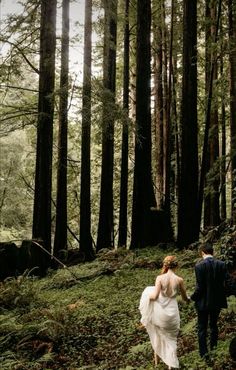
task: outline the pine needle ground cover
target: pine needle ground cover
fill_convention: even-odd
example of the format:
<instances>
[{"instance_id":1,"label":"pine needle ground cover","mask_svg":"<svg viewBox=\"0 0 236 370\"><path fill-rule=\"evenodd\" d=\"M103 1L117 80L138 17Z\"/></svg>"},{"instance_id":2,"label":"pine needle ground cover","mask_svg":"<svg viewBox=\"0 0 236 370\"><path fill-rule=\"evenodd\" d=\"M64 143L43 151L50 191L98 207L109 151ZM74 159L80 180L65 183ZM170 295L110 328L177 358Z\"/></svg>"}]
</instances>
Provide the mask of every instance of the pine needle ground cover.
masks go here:
<instances>
[{"instance_id":1,"label":"pine needle ground cover","mask_svg":"<svg viewBox=\"0 0 236 370\"><path fill-rule=\"evenodd\" d=\"M188 294L192 293L194 286L194 265L198 257L196 251L185 251L165 250L158 247L134 251L105 251L95 261L52 272L44 279L33 278L26 274L17 279L9 279L0 285L0 370L40 370L117 369L121 370L144 369L153 369L153 355L147 332L140 327L139 299L144 288L154 284L156 276L159 272L164 255L173 254L178 256L180 267L177 273L184 278ZM207 369L206 364L199 359L196 331L196 315L193 303L187 305L179 300L181 323L181 329L178 340L178 354L181 369ZM214 365L208 369L221 370L234 369L235 365L229 355L229 343L235 334L236 314L235 297L229 297L229 308L221 312L219 324L220 333L218 349L214 354ZM166 369L165 365L160 363L157 369Z\"/></svg>"}]
</instances>

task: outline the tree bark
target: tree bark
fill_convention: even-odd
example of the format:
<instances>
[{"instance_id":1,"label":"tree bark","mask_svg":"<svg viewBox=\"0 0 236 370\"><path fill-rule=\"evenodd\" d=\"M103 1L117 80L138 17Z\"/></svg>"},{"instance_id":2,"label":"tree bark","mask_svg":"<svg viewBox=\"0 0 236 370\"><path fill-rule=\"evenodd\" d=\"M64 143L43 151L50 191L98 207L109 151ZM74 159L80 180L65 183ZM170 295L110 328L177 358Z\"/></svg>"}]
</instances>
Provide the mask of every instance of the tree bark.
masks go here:
<instances>
[{"instance_id":1,"label":"tree bark","mask_svg":"<svg viewBox=\"0 0 236 370\"><path fill-rule=\"evenodd\" d=\"M135 148L134 182L133 187L132 229L131 230L131 248L141 248L150 245L155 245L160 241L166 241L168 237L170 238L169 234L165 233L166 229L165 225L161 223L160 211L157 211L155 197L152 180L151 155L151 122L150 99L150 80L151 74L150 61L151 57L150 38L151 14L151 4L150 0L138 0L137 7L137 25L136 70L136 125Z\"/></svg>"},{"instance_id":2,"label":"tree bark","mask_svg":"<svg viewBox=\"0 0 236 370\"><path fill-rule=\"evenodd\" d=\"M167 93L168 91L167 98L168 96L167 103L167 109L166 126L165 145L166 149L165 174L166 181L165 182L165 200L164 207L167 219L167 223L168 221L171 225L171 207L170 203L171 193L171 175L172 171L171 164L171 159L173 151L172 129L171 114L172 101L173 79L173 67L172 63L173 49L173 39L174 25L173 23L174 21L175 5L173 0L171 2L171 18L170 33L169 56L169 69L168 82Z\"/></svg>"},{"instance_id":3,"label":"tree bark","mask_svg":"<svg viewBox=\"0 0 236 370\"><path fill-rule=\"evenodd\" d=\"M125 0L125 6L124 39L124 60L123 83L123 107L127 114L127 118L123 121L122 135L122 144L121 167L120 197L119 230L118 246L126 246L127 242L127 216L128 194L128 156L129 132L128 128L129 116L129 71L130 66L129 59L130 34L129 27L129 0Z\"/></svg>"},{"instance_id":4,"label":"tree bark","mask_svg":"<svg viewBox=\"0 0 236 370\"><path fill-rule=\"evenodd\" d=\"M97 243L97 251L103 248L114 248L114 235L113 212L113 170L114 148L114 114L115 102L116 80L116 48L117 26L117 0L104 0L105 12L105 24L104 47L104 85L103 116L102 139L102 164L100 202L100 206L98 230Z\"/></svg>"},{"instance_id":5,"label":"tree bark","mask_svg":"<svg viewBox=\"0 0 236 370\"><path fill-rule=\"evenodd\" d=\"M46 1L48 0L41 0L41 13L40 36L40 64L39 87L38 110L37 139L36 167L35 176L35 192L34 201L33 224L33 239L41 239L46 249L51 252L51 198L52 176L52 154L53 132L54 96L55 60L56 30L56 0Z\"/></svg>"},{"instance_id":6,"label":"tree bark","mask_svg":"<svg viewBox=\"0 0 236 370\"><path fill-rule=\"evenodd\" d=\"M220 172L216 162L219 157L219 138L218 115L217 95L214 91L216 91L216 83L218 75L217 63L215 63L213 78L213 93L214 98L212 104L210 118L210 127L209 146L207 154L207 170L210 176L206 182L208 186L209 190L204 200L204 227L217 226L220 222L219 204ZM206 35L206 91L207 91L210 78L210 72L211 60L217 60L216 51L213 51L213 41L215 38L216 26L216 4L210 4L208 0L206 2L206 20L207 24Z\"/></svg>"},{"instance_id":7,"label":"tree bark","mask_svg":"<svg viewBox=\"0 0 236 370\"><path fill-rule=\"evenodd\" d=\"M221 199L220 208L221 212L220 213L221 219L222 221L226 220L227 216L226 199L226 118L225 105L222 97L221 108L221 126L222 136L221 141L222 139L221 148L221 168L220 175L221 173L220 179L221 187Z\"/></svg>"},{"instance_id":8,"label":"tree bark","mask_svg":"<svg viewBox=\"0 0 236 370\"><path fill-rule=\"evenodd\" d=\"M197 111L197 0L184 0L183 36L183 71L182 94L181 119L181 173L179 193L178 226L178 244L180 248L187 246L198 239L199 228L197 222L197 215L196 211L197 207L198 175L198 138Z\"/></svg>"},{"instance_id":9,"label":"tree bark","mask_svg":"<svg viewBox=\"0 0 236 370\"><path fill-rule=\"evenodd\" d=\"M210 0L206 0L205 3L205 21L206 25L205 30L205 95L207 96L209 85L211 70L211 56L212 58L211 51L211 19L210 4ZM211 213L210 200L210 195L208 194L204 194L204 217L203 215L204 228L206 228L211 225L210 224ZM210 151L208 146L206 156L206 173L208 173L210 168Z\"/></svg>"},{"instance_id":10,"label":"tree bark","mask_svg":"<svg viewBox=\"0 0 236 370\"><path fill-rule=\"evenodd\" d=\"M228 0L229 14L229 36L230 50L229 54L230 70L230 128L231 138L230 142L231 148L230 147L231 159L231 213L232 223L236 225L236 117L236 56L236 0Z\"/></svg>"},{"instance_id":11,"label":"tree bark","mask_svg":"<svg viewBox=\"0 0 236 370\"><path fill-rule=\"evenodd\" d=\"M163 138L163 83L162 79L163 71L163 61L162 34L163 22L159 22L162 17L162 4L158 2L156 10L156 16L154 20L154 39L153 43L154 47L154 82L155 90L154 111L155 133L155 145L156 167L156 191L157 209L163 209L164 205L164 172L163 163L164 159Z\"/></svg>"},{"instance_id":12,"label":"tree bark","mask_svg":"<svg viewBox=\"0 0 236 370\"><path fill-rule=\"evenodd\" d=\"M169 133L168 110L168 101L169 97L168 84L168 42L167 30L166 19L165 0L161 0L162 12L161 14L162 30L163 66L162 70L163 74L162 79L163 77L163 183L164 203L164 207L166 207L166 197L169 195L165 193L168 191L169 185L167 177L168 162L169 148L168 149L169 141Z\"/></svg>"},{"instance_id":13,"label":"tree bark","mask_svg":"<svg viewBox=\"0 0 236 370\"><path fill-rule=\"evenodd\" d=\"M68 148L67 150L68 114L68 92L69 54L69 0L63 0L62 7L62 30L61 53L61 71L60 80L59 123L58 150L57 179L56 215L56 221L54 245L54 255L59 257L59 250L67 250L67 154Z\"/></svg>"},{"instance_id":14,"label":"tree bark","mask_svg":"<svg viewBox=\"0 0 236 370\"><path fill-rule=\"evenodd\" d=\"M91 73L92 57L91 59L92 51L92 0L85 0L85 16L84 39L83 85L82 108L82 132L81 155L81 176L80 199L80 250L83 254L86 261L94 259L94 254L91 233L91 167L90 162L91 118Z\"/></svg>"},{"instance_id":15,"label":"tree bark","mask_svg":"<svg viewBox=\"0 0 236 370\"><path fill-rule=\"evenodd\" d=\"M200 230L202 214L202 210L204 194L204 189L205 179L207 168L207 152L208 148L210 123L211 108L212 100L213 84L214 72L216 61L212 57L211 61L209 77L207 96L207 102L205 122L204 141L203 143L202 156L199 185L198 196L198 205L197 209L198 219L198 229ZM219 21L220 19L222 1L219 0L218 8L216 25L216 29L214 35L214 43L216 43L218 38Z\"/></svg>"}]
</instances>

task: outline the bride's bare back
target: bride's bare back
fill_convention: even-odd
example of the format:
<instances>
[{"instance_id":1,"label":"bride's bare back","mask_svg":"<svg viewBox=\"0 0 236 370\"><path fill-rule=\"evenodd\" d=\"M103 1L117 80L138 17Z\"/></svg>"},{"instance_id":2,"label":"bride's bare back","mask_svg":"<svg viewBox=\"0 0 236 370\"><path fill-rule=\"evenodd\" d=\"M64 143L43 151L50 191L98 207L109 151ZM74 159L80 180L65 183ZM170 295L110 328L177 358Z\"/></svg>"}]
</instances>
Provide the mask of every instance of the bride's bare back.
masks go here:
<instances>
[{"instance_id":1,"label":"bride's bare back","mask_svg":"<svg viewBox=\"0 0 236 370\"><path fill-rule=\"evenodd\" d=\"M176 297L176 295L180 293L183 299L183 300L188 301L188 299L184 285L183 279L175 274L170 268L166 273L160 275L156 278L155 287L155 291L151 294L150 299L153 300L157 299L159 295L160 294L165 297L170 297L168 298Z\"/></svg>"}]
</instances>

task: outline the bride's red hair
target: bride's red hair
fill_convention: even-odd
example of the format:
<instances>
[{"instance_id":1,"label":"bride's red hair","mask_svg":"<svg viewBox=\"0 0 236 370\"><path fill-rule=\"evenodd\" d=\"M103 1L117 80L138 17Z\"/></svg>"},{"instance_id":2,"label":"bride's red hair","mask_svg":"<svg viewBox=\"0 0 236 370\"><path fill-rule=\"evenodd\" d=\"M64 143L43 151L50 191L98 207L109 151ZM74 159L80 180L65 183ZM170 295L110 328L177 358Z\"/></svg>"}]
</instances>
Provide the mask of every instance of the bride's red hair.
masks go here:
<instances>
[{"instance_id":1,"label":"bride's red hair","mask_svg":"<svg viewBox=\"0 0 236 370\"><path fill-rule=\"evenodd\" d=\"M167 273L169 269L173 269L178 267L178 262L176 257L174 256L166 256L163 261L163 264L161 272L163 274Z\"/></svg>"}]
</instances>

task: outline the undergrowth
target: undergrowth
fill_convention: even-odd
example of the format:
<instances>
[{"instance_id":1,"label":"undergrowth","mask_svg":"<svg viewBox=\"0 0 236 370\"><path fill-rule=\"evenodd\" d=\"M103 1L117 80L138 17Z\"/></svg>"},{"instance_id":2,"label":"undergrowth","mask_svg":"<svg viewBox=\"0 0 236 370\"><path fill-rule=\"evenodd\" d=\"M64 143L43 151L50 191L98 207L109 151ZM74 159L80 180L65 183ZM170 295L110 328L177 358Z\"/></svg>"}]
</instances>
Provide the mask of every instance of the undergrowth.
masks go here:
<instances>
[{"instance_id":1,"label":"undergrowth","mask_svg":"<svg viewBox=\"0 0 236 370\"><path fill-rule=\"evenodd\" d=\"M26 274L18 279L10 279L0 285L0 370L48 370L109 369L130 370L153 369L153 354L147 333L140 326L139 300L144 287L154 284L156 275L160 272L161 262L166 254L177 254L180 264L179 275L184 277L186 287L189 295L194 289L194 265L198 257L196 251L167 251L157 247L134 251L111 251L100 255L95 261L52 272L44 279L34 279ZM181 328L178 340L178 354L181 369L207 369L206 364L199 359L196 335L196 315L193 303L186 305L179 298L179 305L181 320ZM234 297L230 297L228 309L222 311L219 323L220 335L217 351L213 354L215 362L211 369L218 370L222 369L230 370L235 368L228 352L230 340L234 336L236 305ZM159 364L157 369L166 369L165 364Z\"/></svg>"}]
</instances>

